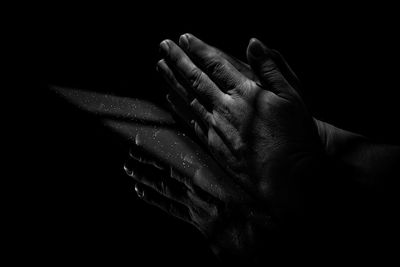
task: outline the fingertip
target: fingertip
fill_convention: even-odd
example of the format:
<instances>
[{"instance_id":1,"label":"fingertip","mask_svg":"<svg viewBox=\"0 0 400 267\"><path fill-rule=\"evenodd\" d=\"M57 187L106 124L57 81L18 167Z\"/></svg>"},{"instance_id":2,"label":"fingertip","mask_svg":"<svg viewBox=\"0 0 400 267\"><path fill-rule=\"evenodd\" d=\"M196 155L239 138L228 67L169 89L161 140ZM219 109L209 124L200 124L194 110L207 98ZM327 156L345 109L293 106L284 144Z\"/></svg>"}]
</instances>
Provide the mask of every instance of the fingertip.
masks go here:
<instances>
[{"instance_id":1,"label":"fingertip","mask_svg":"<svg viewBox=\"0 0 400 267\"><path fill-rule=\"evenodd\" d=\"M133 178L136 178L137 176L134 170L134 167L132 163L128 160L124 165L123 167L125 172L126 172L127 175Z\"/></svg>"},{"instance_id":2,"label":"fingertip","mask_svg":"<svg viewBox=\"0 0 400 267\"><path fill-rule=\"evenodd\" d=\"M138 184L140 183L136 183L134 189L138 197L142 199L142 198L146 197L145 196L144 190L141 185Z\"/></svg>"},{"instance_id":3,"label":"fingertip","mask_svg":"<svg viewBox=\"0 0 400 267\"><path fill-rule=\"evenodd\" d=\"M162 41L159 45L159 49L160 53L164 56L167 56L169 52L170 44L170 40L168 39L166 39Z\"/></svg>"},{"instance_id":4,"label":"fingertip","mask_svg":"<svg viewBox=\"0 0 400 267\"><path fill-rule=\"evenodd\" d=\"M182 42L187 42L188 46L187 45L187 49L196 45L203 44L203 41L192 34L190 33L186 33L181 35L179 41L180 45L184 43L180 43Z\"/></svg>"},{"instance_id":5,"label":"fingertip","mask_svg":"<svg viewBox=\"0 0 400 267\"><path fill-rule=\"evenodd\" d=\"M185 38L187 38L189 40L193 38L195 36L193 34L189 33L185 33L181 35L182 36L180 37L185 36Z\"/></svg>"},{"instance_id":6,"label":"fingertip","mask_svg":"<svg viewBox=\"0 0 400 267\"><path fill-rule=\"evenodd\" d=\"M132 172L127 163L126 162L123 166L123 168L127 175L130 176L132 175Z\"/></svg>"},{"instance_id":7,"label":"fingertip","mask_svg":"<svg viewBox=\"0 0 400 267\"><path fill-rule=\"evenodd\" d=\"M186 33L186 34L181 35L179 39L179 46L183 48L184 50L188 50L190 48L189 41L190 35Z\"/></svg>"},{"instance_id":8,"label":"fingertip","mask_svg":"<svg viewBox=\"0 0 400 267\"><path fill-rule=\"evenodd\" d=\"M155 65L155 68L157 72L160 72L160 66L159 68L160 62L162 60L158 61Z\"/></svg>"},{"instance_id":9,"label":"fingertip","mask_svg":"<svg viewBox=\"0 0 400 267\"><path fill-rule=\"evenodd\" d=\"M249 40L249 44L255 43L256 42L260 42L257 38L253 37Z\"/></svg>"},{"instance_id":10,"label":"fingertip","mask_svg":"<svg viewBox=\"0 0 400 267\"><path fill-rule=\"evenodd\" d=\"M248 49L248 54L252 57L256 59L261 59L265 57L267 53L267 49L265 45L260 41L256 38L251 38L249 42Z\"/></svg>"},{"instance_id":11,"label":"fingertip","mask_svg":"<svg viewBox=\"0 0 400 267\"><path fill-rule=\"evenodd\" d=\"M166 65L165 59L162 59L158 61L156 65L157 70L160 71L161 69L165 69L165 65Z\"/></svg>"}]
</instances>

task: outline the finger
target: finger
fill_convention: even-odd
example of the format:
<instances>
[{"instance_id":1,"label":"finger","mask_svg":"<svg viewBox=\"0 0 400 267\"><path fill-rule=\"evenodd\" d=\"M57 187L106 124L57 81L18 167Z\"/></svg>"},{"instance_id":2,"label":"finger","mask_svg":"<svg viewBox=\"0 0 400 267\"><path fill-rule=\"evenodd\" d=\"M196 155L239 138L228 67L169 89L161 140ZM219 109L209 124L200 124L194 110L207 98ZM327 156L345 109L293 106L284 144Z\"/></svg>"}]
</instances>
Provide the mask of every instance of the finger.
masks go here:
<instances>
[{"instance_id":1,"label":"finger","mask_svg":"<svg viewBox=\"0 0 400 267\"><path fill-rule=\"evenodd\" d=\"M293 93L293 89L285 78L280 71L278 67L272 58L272 53L270 49L269 49L258 40L254 38L252 38L249 43L247 50L247 57L251 67L254 71L259 77L262 85L267 87L267 89L277 94L285 97L290 95Z\"/></svg>"},{"instance_id":2,"label":"finger","mask_svg":"<svg viewBox=\"0 0 400 267\"><path fill-rule=\"evenodd\" d=\"M202 104L195 99L190 104L195 114L201 119L202 126L204 123L205 127L201 127L197 122L197 126L195 124L195 132L201 141L208 140L208 138L204 138L202 135L208 131L212 126L213 129L219 136L234 155L239 156L242 151L243 147L240 136L238 131L232 124L227 121L225 117L216 112L212 114L206 110Z\"/></svg>"},{"instance_id":3,"label":"finger","mask_svg":"<svg viewBox=\"0 0 400 267\"><path fill-rule=\"evenodd\" d=\"M188 104L184 102L181 98L172 93L170 93L166 95L166 99L169 105L173 112L177 114L182 121L188 126L190 126L191 119L192 121L194 117L193 111L189 108Z\"/></svg>"},{"instance_id":4,"label":"finger","mask_svg":"<svg viewBox=\"0 0 400 267\"><path fill-rule=\"evenodd\" d=\"M171 215L188 223L193 224L189 211L187 207L181 204L167 198L161 195L155 191L145 185L141 184L136 184L135 190L140 198L149 204L157 207L168 214Z\"/></svg>"},{"instance_id":5,"label":"finger","mask_svg":"<svg viewBox=\"0 0 400 267\"><path fill-rule=\"evenodd\" d=\"M199 185L194 182L195 179L190 179L179 171L171 167L170 172L170 177L182 183L185 183L189 189L186 191L188 200L184 203L189 207L197 210L203 208L203 210L206 206L215 205L221 205L221 202L209 193L203 190Z\"/></svg>"},{"instance_id":6,"label":"finger","mask_svg":"<svg viewBox=\"0 0 400 267\"><path fill-rule=\"evenodd\" d=\"M222 51L217 48L215 48L221 55L223 57L227 60L240 72L247 78L250 80L256 81L257 82L258 81L258 77L255 75L250 66L246 63L227 53Z\"/></svg>"},{"instance_id":7,"label":"finger","mask_svg":"<svg viewBox=\"0 0 400 267\"><path fill-rule=\"evenodd\" d=\"M178 97L173 94L168 94L167 97L167 101L173 112L177 114L182 121L189 127L189 130L192 130L192 122L196 120L202 120L195 114L194 114L192 110L188 108L189 107L185 104L181 102L183 101ZM208 128L207 124L206 126L203 122L200 122L199 125L205 132Z\"/></svg>"},{"instance_id":8,"label":"finger","mask_svg":"<svg viewBox=\"0 0 400 267\"><path fill-rule=\"evenodd\" d=\"M230 160L235 158L231 150L226 144L221 137L215 130L214 127L210 127L208 132L207 135L207 140L209 149L211 153L216 159L219 163L226 164L230 165ZM226 169L227 166L221 166Z\"/></svg>"},{"instance_id":9,"label":"finger","mask_svg":"<svg viewBox=\"0 0 400 267\"><path fill-rule=\"evenodd\" d=\"M233 159L233 154L229 148L218 134L213 127L209 128L207 132L202 129L196 121L192 121L193 127L195 132L197 136L204 145L208 148L212 155L217 161L220 164L224 164L229 162L229 159ZM221 167L226 168L226 165Z\"/></svg>"},{"instance_id":10,"label":"finger","mask_svg":"<svg viewBox=\"0 0 400 267\"><path fill-rule=\"evenodd\" d=\"M180 37L179 42L180 45L194 62L199 65L202 69L225 93L235 89L244 88L241 85L245 83L248 79L223 56L214 47L210 46L194 36L190 34L185 34Z\"/></svg>"},{"instance_id":11,"label":"finger","mask_svg":"<svg viewBox=\"0 0 400 267\"><path fill-rule=\"evenodd\" d=\"M156 191L160 194L168 198L178 202L185 205L189 204L188 193L187 193L188 189L185 185L181 183L177 183L177 180L173 180L169 178L166 172L161 172L154 170L146 169L143 165L139 168L131 167L134 165L129 159L124 166L126 173L136 181L149 187Z\"/></svg>"},{"instance_id":12,"label":"finger","mask_svg":"<svg viewBox=\"0 0 400 267\"><path fill-rule=\"evenodd\" d=\"M214 124L213 121L213 117L211 113L195 98L190 102L190 106L194 113L202 122L206 128L204 129L208 129L210 126Z\"/></svg>"},{"instance_id":13,"label":"finger","mask_svg":"<svg viewBox=\"0 0 400 267\"><path fill-rule=\"evenodd\" d=\"M160 60L157 64L157 70L163 77L167 83L171 88L174 91L187 103L193 98L180 82L179 82L177 78L173 72L169 67L165 61L166 60Z\"/></svg>"},{"instance_id":14,"label":"finger","mask_svg":"<svg viewBox=\"0 0 400 267\"><path fill-rule=\"evenodd\" d=\"M135 145L133 145L133 146L129 151L129 156L133 159L141 163L145 164L150 165L160 170L165 170L166 168L166 166L159 160L158 160L153 156L149 155L149 153L140 147Z\"/></svg>"},{"instance_id":15,"label":"finger","mask_svg":"<svg viewBox=\"0 0 400 267\"><path fill-rule=\"evenodd\" d=\"M172 110L180 116L182 120L184 120L187 125L191 127L192 120L201 120L201 128L207 129L209 121L211 115L205 108L197 99L193 99L188 105L181 100L180 98L173 94L167 94L167 100Z\"/></svg>"},{"instance_id":16,"label":"finger","mask_svg":"<svg viewBox=\"0 0 400 267\"><path fill-rule=\"evenodd\" d=\"M295 73L282 55L279 51L272 49L271 48L273 60L275 61L279 69L282 73L283 75L290 84L294 89L299 90L301 87L300 81Z\"/></svg>"},{"instance_id":17,"label":"finger","mask_svg":"<svg viewBox=\"0 0 400 267\"><path fill-rule=\"evenodd\" d=\"M210 192L204 189L205 180L208 177L202 177L201 182L198 184L199 181L194 178L190 179L191 186L191 190L188 190L187 193L188 197L190 200L188 207L195 210L204 209L205 210L211 206L217 206L215 207L223 206L221 200L212 195ZM171 169L171 177L178 180L187 180L187 177L180 172L172 168ZM196 182L193 181L196 180Z\"/></svg>"},{"instance_id":18,"label":"finger","mask_svg":"<svg viewBox=\"0 0 400 267\"><path fill-rule=\"evenodd\" d=\"M169 40L164 40L160 45L161 50L164 54L168 65L178 72L188 86L191 91L193 91L194 95L199 97L206 103L212 106L218 105L224 102L226 96L206 74L194 64L191 60L182 50L182 49L173 42Z\"/></svg>"},{"instance_id":19,"label":"finger","mask_svg":"<svg viewBox=\"0 0 400 267\"><path fill-rule=\"evenodd\" d=\"M205 131L200 127L199 123L193 120L192 122L194 130L197 136L200 140L201 142L207 146L208 146L208 139Z\"/></svg>"},{"instance_id":20,"label":"finger","mask_svg":"<svg viewBox=\"0 0 400 267\"><path fill-rule=\"evenodd\" d=\"M228 121L227 117L219 112L215 112L213 115L213 127L220 137L235 156L240 156L243 151L244 147L240 133L238 129L240 129L240 125L235 126L235 122L237 125L237 122L233 121L232 122Z\"/></svg>"}]
</instances>

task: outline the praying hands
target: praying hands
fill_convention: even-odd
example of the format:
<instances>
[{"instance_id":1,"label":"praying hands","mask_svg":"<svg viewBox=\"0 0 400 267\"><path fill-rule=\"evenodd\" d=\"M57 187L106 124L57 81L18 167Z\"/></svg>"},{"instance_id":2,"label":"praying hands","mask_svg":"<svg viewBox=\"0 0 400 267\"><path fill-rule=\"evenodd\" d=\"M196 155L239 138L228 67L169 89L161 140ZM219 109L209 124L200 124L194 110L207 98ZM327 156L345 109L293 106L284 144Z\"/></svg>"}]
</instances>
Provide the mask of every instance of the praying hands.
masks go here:
<instances>
[{"instance_id":1,"label":"praying hands","mask_svg":"<svg viewBox=\"0 0 400 267\"><path fill-rule=\"evenodd\" d=\"M251 39L246 52L247 64L204 42L190 34L184 34L179 39L178 44L170 40L165 40L159 44L163 59L158 62L157 69L171 87L167 97L171 107L192 129L216 161L219 167L200 174L196 177L188 177L150 156L137 145L131 149L130 158L125 166L126 172L136 180L136 190L142 199L195 226L207 237L214 252L224 260L239 261L256 264L265 263L266 254L271 255L283 247L288 235L300 228L318 211L314 202L332 201L340 191L332 192L346 187L348 183L357 186L366 185L372 187L380 183L378 177L386 175L385 171L396 163L400 153L398 147L370 143L367 138L335 127L312 117L298 91L297 77L283 58L278 52L267 47L257 39ZM354 170L354 179L347 180L340 178L340 171ZM212 186L221 187L220 194L213 193ZM352 147L351 153L343 152L342 147ZM386 168L381 167L384 161Z\"/></svg>"}]
</instances>

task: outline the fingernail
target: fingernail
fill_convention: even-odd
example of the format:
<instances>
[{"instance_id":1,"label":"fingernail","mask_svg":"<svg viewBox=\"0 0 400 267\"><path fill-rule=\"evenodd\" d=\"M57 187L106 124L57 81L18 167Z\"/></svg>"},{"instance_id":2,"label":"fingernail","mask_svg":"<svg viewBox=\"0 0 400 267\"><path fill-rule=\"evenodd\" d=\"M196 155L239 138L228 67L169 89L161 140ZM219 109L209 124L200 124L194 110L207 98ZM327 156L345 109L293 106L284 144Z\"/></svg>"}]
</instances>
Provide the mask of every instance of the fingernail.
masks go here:
<instances>
[{"instance_id":1,"label":"fingernail","mask_svg":"<svg viewBox=\"0 0 400 267\"><path fill-rule=\"evenodd\" d=\"M189 41L188 36L189 38L188 34L184 34L180 36L179 40L179 44L183 49L188 50L189 48Z\"/></svg>"},{"instance_id":2,"label":"fingernail","mask_svg":"<svg viewBox=\"0 0 400 267\"><path fill-rule=\"evenodd\" d=\"M161 42L160 45L160 52L163 56L167 56L169 51L169 47L168 40L165 40Z\"/></svg>"},{"instance_id":3,"label":"fingernail","mask_svg":"<svg viewBox=\"0 0 400 267\"><path fill-rule=\"evenodd\" d=\"M163 59L162 59L158 61L156 65L156 69L159 73L160 72L161 64L163 63Z\"/></svg>"},{"instance_id":4,"label":"fingernail","mask_svg":"<svg viewBox=\"0 0 400 267\"><path fill-rule=\"evenodd\" d=\"M133 170L130 169L127 165L128 164L124 164L124 166L123 167L125 171L128 176L133 176L134 174L133 175Z\"/></svg>"},{"instance_id":5,"label":"fingernail","mask_svg":"<svg viewBox=\"0 0 400 267\"><path fill-rule=\"evenodd\" d=\"M261 59L261 58L265 57L266 53L265 48L261 42L257 39L256 38L252 38L250 41L250 52L253 57L257 59Z\"/></svg>"},{"instance_id":6,"label":"fingernail","mask_svg":"<svg viewBox=\"0 0 400 267\"><path fill-rule=\"evenodd\" d=\"M136 193L139 198L143 198L145 193L144 194L144 190L137 184L135 184L135 188L134 188Z\"/></svg>"}]
</instances>

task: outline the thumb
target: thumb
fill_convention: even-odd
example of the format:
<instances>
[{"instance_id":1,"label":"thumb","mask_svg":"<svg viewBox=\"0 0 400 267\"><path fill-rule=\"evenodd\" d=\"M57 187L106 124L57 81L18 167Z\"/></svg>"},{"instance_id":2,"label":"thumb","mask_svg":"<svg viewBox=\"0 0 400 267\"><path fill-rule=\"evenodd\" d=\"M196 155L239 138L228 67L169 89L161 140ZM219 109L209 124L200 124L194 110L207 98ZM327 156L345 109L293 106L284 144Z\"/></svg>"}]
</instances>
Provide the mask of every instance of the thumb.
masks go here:
<instances>
[{"instance_id":1,"label":"thumb","mask_svg":"<svg viewBox=\"0 0 400 267\"><path fill-rule=\"evenodd\" d=\"M247 50L247 58L251 68L254 72L259 78L261 83L266 89L270 90L279 95L282 94L286 94L290 93L293 89L283 75L279 69L275 61L273 60L274 56L274 52L270 49L265 46L262 42L255 38L252 38L249 43Z\"/></svg>"},{"instance_id":2,"label":"thumb","mask_svg":"<svg viewBox=\"0 0 400 267\"><path fill-rule=\"evenodd\" d=\"M298 77L291 67L279 51L272 49L271 50L273 53L273 59L278 67L282 74L292 87L300 94L301 86L302 88L301 83Z\"/></svg>"}]
</instances>

